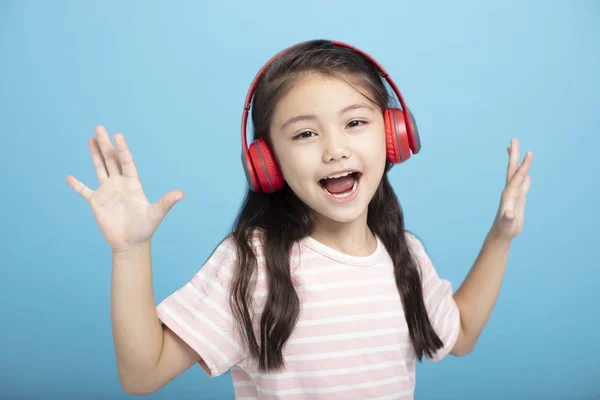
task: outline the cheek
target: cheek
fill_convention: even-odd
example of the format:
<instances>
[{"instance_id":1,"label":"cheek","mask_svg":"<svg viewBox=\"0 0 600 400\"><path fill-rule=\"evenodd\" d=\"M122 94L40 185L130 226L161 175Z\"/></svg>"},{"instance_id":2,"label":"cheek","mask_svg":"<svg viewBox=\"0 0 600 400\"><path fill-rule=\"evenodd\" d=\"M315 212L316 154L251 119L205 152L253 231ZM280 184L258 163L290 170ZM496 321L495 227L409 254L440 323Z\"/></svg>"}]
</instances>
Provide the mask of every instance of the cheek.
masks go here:
<instances>
[{"instance_id":1,"label":"cheek","mask_svg":"<svg viewBox=\"0 0 600 400\"><path fill-rule=\"evenodd\" d=\"M308 166L308 160L305 154L303 154L299 149L295 149L291 146L280 143L274 143L273 146L275 157L285 181L291 185L297 185L297 182L302 182L310 172L310 168Z\"/></svg>"},{"instance_id":2,"label":"cheek","mask_svg":"<svg viewBox=\"0 0 600 400\"><path fill-rule=\"evenodd\" d=\"M281 170L286 181L291 185L297 186L298 185L303 185L307 182L313 180L314 172L314 166L309 158L298 154L289 154L287 157L283 156L280 165Z\"/></svg>"},{"instance_id":3,"label":"cheek","mask_svg":"<svg viewBox=\"0 0 600 400\"><path fill-rule=\"evenodd\" d=\"M385 133L382 127L377 132L372 135L365 136L364 140L359 144L359 151L363 154L370 160L374 161L378 159L387 157L386 140Z\"/></svg>"}]
</instances>

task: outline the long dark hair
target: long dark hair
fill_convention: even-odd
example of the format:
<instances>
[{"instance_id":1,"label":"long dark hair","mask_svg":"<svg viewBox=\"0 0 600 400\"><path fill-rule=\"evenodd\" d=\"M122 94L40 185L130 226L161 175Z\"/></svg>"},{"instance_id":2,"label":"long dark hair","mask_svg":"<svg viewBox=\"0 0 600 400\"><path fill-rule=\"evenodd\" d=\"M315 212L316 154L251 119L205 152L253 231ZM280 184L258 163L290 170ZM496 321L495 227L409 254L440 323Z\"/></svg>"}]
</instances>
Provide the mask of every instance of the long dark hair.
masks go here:
<instances>
[{"instance_id":1,"label":"long dark hair","mask_svg":"<svg viewBox=\"0 0 600 400\"><path fill-rule=\"evenodd\" d=\"M281 351L294 328L300 314L300 302L292 281L290 269L290 253L294 244L312 232L314 223L311 211L293 192L286 184L282 190L270 194L248 191L233 226L232 235L236 244L238 264L232 287L231 307L244 332L242 336L251 357L258 360L260 372L279 370L286 364ZM368 90L370 97L382 111L389 105L390 98L377 67L364 57L351 50L342 48L324 40L313 40L287 51L271 64L259 80L252 103L252 121L254 129L254 140L262 136L269 143L269 128L274 109L278 100L293 84L299 76L312 72L337 76L350 75L359 79ZM387 176L387 169L368 207L368 225L371 231L379 237L393 260L396 285L403 304L412 343L417 358L421 360L424 354L431 356L442 346L442 342L434 330L426 311L422 291L420 270L410 252L405 235L403 212ZM260 321L260 341L256 336L253 329L250 306L252 302L253 277L257 269L257 260L251 243L257 234L262 242L268 293Z\"/></svg>"}]
</instances>

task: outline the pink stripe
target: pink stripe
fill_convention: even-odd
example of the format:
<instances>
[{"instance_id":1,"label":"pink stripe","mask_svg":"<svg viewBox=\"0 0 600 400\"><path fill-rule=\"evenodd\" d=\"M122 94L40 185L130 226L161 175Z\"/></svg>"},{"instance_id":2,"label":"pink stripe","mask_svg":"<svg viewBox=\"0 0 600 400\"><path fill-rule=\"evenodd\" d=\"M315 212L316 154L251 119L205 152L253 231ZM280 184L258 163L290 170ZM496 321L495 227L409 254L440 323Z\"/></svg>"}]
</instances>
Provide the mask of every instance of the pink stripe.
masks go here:
<instances>
[{"instance_id":1,"label":"pink stripe","mask_svg":"<svg viewBox=\"0 0 600 400\"><path fill-rule=\"evenodd\" d=\"M413 398L415 365L414 356L402 305L396 286L390 256L381 248L371 257L348 257L310 240L293 254L291 264L293 279L302 304L299 322L284 349L286 367L281 371L262 375L258 373L257 362L246 357L240 328L234 321L228 300L236 253L229 238L217 248L206 263L191 280L157 306L159 317L198 352L204 360L199 363L212 377L231 369L236 398L272 399L282 397L289 399L314 399ZM408 241L422 269L424 294L430 318L445 345L432 360L442 359L451 350L460 329L460 315L452 296L452 285L438 276L421 243L410 234ZM258 279L255 295L254 330L257 334L268 287L265 277L264 259L260 257L258 273L264 275ZM257 252L261 254L260 242L254 241Z\"/></svg>"}]
</instances>

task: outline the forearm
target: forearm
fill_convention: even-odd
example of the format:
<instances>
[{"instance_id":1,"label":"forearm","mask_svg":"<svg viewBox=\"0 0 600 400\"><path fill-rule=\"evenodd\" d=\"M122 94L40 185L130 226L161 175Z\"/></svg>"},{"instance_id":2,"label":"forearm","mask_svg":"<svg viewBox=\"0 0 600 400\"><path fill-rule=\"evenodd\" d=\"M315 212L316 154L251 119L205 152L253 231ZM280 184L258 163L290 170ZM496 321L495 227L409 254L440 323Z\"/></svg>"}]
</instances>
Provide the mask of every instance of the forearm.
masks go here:
<instances>
[{"instance_id":1,"label":"forearm","mask_svg":"<svg viewBox=\"0 0 600 400\"><path fill-rule=\"evenodd\" d=\"M505 271L510 249L510 241L501 238L490 231L475 262L463 283L453 296L459 308L461 317L461 328L468 352L474 347L483 329L487 322L496 303Z\"/></svg>"},{"instance_id":2,"label":"forearm","mask_svg":"<svg viewBox=\"0 0 600 400\"><path fill-rule=\"evenodd\" d=\"M142 246L113 253L112 286L111 311L114 344L118 370L119 378L123 386L131 388L144 387L144 381L150 377L150 373L157 364L162 347L163 333L156 311L152 283L151 245L148 243Z\"/></svg>"}]
</instances>

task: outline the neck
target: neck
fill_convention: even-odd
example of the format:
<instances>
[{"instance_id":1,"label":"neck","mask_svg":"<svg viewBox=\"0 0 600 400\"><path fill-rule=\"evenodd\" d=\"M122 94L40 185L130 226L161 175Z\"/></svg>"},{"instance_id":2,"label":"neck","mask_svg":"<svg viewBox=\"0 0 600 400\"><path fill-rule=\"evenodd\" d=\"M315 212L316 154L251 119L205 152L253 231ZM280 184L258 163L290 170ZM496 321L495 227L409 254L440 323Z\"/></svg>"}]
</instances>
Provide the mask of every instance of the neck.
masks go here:
<instances>
[{"instance_id":1,"label":"neck","mask_svg":"<svg viewBox=\"0 0 600 400\"><path fill-rule=\"evenodd\" d=\"M310 235L316 240L334 249L346 254L354 256L366 256L370 255L376 250L377 244L376 238L367 225L367 214L365 211L364 215L356 220L348 222L340 222L332 220L320 215L315 217L315 223L314 228Z\"/></svg>"}]
</instances>

